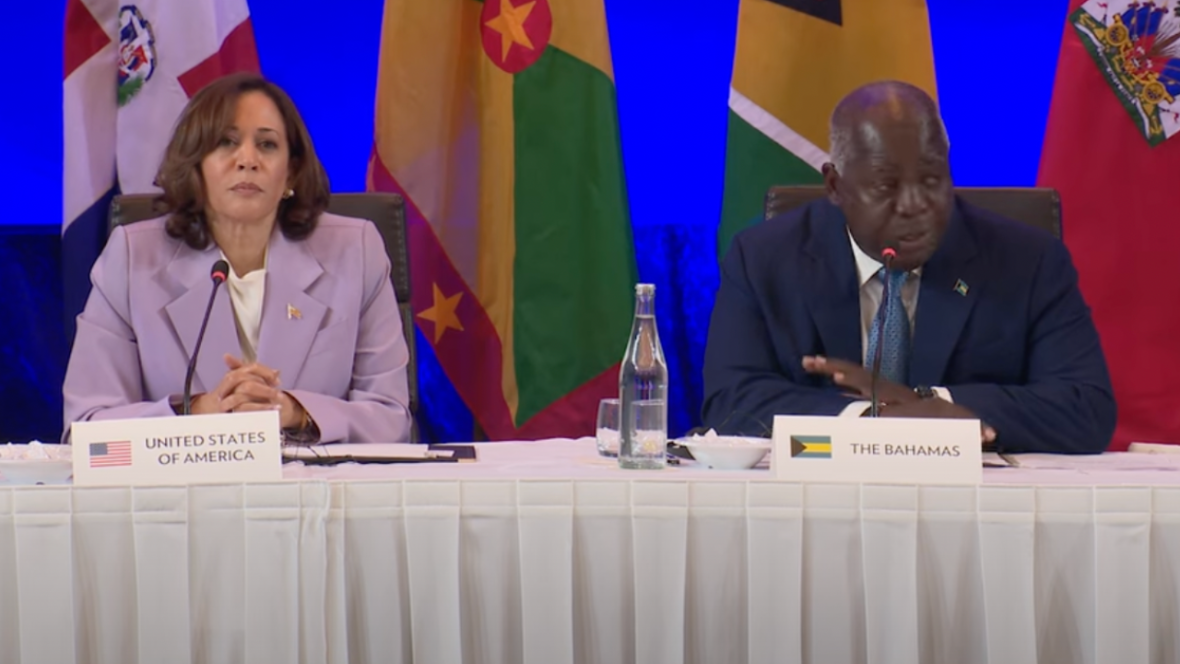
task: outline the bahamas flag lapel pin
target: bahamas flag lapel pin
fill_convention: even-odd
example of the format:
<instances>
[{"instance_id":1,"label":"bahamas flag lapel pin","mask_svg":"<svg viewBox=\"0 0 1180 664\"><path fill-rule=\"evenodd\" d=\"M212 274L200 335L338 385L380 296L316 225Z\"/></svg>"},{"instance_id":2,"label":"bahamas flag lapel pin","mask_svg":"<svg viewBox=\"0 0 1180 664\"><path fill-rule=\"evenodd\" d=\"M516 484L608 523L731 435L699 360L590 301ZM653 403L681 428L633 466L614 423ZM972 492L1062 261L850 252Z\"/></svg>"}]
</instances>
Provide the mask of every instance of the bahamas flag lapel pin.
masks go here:
<instances>
[{"instance_id":1,"label":"bahamas flag lapel pin","mask_svg":"<svg viewBox=\"0 0 1180 664\"><path fill-rule=\"evenodd\" d=\"M967 284L961 279L956 281L954 287L954 291L962 296L966 296L968 292L969 288Z\"/></svg>"}]
</instances>

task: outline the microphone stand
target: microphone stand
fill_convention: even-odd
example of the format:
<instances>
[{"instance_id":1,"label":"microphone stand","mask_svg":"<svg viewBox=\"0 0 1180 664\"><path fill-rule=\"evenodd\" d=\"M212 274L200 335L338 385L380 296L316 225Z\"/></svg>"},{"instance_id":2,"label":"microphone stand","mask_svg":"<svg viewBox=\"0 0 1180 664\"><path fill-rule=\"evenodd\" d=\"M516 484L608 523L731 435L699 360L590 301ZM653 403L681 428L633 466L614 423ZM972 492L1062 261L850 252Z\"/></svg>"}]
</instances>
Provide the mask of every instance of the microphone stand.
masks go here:
<instances>
[{"instance_id":1,"label":"microphone stand","mask_svg":"<svg viewBox=\"0 0 1180 664\"><path fill-rule=\"evenodd\" d=\"M897 252L891 248L887 248L882 251L885 268L885 278L883 282L883 292L882 305L874 321L876 327L878 342L875 348L871 371L870 416L874 418L879 417L879 402L877 394L877 388L881 362L882 350L884 343L884 327L887 316L887 309L890 305L890 273L893 260Z\"/></svg>"},{"instance_id":2,"label":"microphone stand","mask_svg":"<svg viewBox=\"0 0 1180 664\"><path fill-rule=\"evenodd\" d=\"M186 372L183 395L183 415L191 415L191 389L197 360L212 308L218 288L227 278L229 267L225 260L219 260L214 265L211 271L213 286L189 363Z\"/></svg>"}]
</instances>

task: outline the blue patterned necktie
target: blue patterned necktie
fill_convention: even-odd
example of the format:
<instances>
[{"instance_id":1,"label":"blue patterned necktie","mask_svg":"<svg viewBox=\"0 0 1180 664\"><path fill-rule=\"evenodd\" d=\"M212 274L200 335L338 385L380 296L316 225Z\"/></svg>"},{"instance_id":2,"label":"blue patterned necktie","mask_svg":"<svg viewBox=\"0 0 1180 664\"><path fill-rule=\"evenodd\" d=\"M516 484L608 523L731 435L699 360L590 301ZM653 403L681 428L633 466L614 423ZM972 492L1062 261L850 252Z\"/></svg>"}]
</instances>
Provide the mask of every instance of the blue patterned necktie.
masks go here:
<instances>
[{"instance_id":1,"label":"blue patterned necktie","mask_svg":"<svg viewBox=\"0 0 1180 664\"><path fill-rule=\"evenodd\" d=\"M878 345L881 344L881 355L880 374L883 378L902 385L908 385L908 376L910 345L910 324L902 299L902 289L907 277L907 272L894 270L888 274L888 298L883 298L869 333L868 350L866 357L866 365L871 371ZM886 279L885 268L881 268L876 275L883 283Z\"/></svg>"}]
</instances>

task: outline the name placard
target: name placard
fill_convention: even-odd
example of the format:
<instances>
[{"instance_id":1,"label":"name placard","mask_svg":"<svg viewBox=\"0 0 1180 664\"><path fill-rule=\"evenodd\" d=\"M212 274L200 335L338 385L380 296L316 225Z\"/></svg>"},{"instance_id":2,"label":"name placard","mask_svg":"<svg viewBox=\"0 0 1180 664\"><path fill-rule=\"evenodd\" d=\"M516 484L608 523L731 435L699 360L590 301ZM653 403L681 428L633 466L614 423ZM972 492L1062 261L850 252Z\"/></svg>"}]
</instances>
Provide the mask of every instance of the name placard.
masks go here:
<instances>
[{"instance_id":1,"label":"name placard","mask_svg":"<svg viewBox=\"0 0 1180 664\"><path fill-rule=\"evenodd\" d=\"M255 482L276 481L282 478L281 444L278 412L263 412L113 420L75 423L71 425L71 441L73 449L73 483L82 486L175 485L232 482Z\"/></svg>"},{"instance_id":2,"label":"name placard","mask_svg":"<svg viewBox=\"0 0 1180 664\"><path fill-rule=\"evenodd\" d=\"M776 479L785 481L929 484L979 484L982 479L982 451L979 420L953 419L869 418L795 416L775 416L771 470Z\"/></svg>"}]
</instances>

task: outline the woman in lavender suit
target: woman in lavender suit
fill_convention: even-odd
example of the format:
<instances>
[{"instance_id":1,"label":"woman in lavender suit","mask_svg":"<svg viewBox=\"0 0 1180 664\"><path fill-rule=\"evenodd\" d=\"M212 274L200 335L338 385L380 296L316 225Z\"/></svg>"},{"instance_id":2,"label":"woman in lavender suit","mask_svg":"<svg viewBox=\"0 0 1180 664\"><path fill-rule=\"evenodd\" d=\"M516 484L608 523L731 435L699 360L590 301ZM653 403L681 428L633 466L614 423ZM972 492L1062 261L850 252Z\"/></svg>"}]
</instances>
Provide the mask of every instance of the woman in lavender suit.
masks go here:
<instances>
[{"instance_id":1,"label":"woman in lavender suit","mask_svg":"<svg viewBox=\"0 0 1180 664\"><path fill-rule=\"evenodd\" d=\"M221 258L230 265L228 279L216 294L193 380L192 414L278 410L285 439L301 442L404 442L411 435L406 368L408 356L383 241L372 222L324 213L329 197L328 182L297 109L281 88L253 74L240 74L218 79L195 95L179 119L157 176L167 216L115 228L92 272L92 293L78 320L77 334L63 389L66 432L74 421L179 415L185 374L213 284L209 270Z\"/></svg>"}]
</instances>

